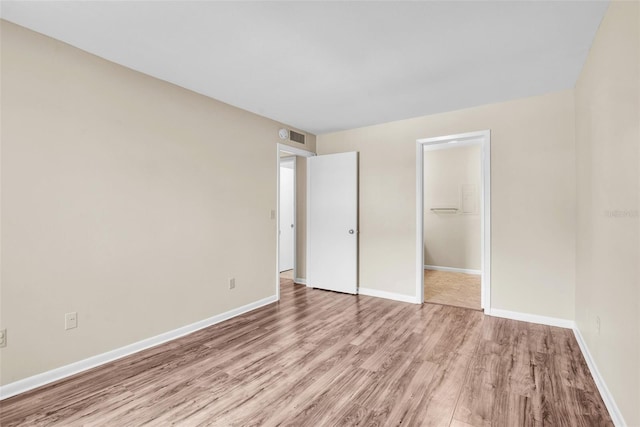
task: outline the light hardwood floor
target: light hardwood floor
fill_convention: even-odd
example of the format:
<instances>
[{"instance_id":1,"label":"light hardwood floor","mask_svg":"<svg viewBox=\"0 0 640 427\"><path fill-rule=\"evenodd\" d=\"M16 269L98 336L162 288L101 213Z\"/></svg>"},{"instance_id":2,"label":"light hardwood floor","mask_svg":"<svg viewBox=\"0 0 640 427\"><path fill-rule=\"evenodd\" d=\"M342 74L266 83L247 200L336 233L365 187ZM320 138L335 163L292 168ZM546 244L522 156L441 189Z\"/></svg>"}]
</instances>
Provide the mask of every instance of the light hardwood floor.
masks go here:
<instances>
[{"instance_id":1,"label":"light hardwood floor","mask_svg":"<svg viewBox=\"0 0 640 427\"><path fill-rule=\"evenodd\" d=\"M564 426L607 426L612 425L571 330L483 316L482 312L441 305L414 305L370 297L347 295L310 289L283 278L281 301L187 336L22 395L0 402L0 425L5 426L136 426L143 425L220 426L239 425L344 426L348 425L509 426L549 425Z\"/></svg>"},{"instance_id":2,"label":"light hardwood floor","mask_svg":"<svg viewBox=\"0 0 640 427\"><path fill-rule=\"evenodd\" d=\"M481 310L481 276L479 275L431 270L424 270L425 302L449 305L477 310Z\"/></svg>"}]
</instances>

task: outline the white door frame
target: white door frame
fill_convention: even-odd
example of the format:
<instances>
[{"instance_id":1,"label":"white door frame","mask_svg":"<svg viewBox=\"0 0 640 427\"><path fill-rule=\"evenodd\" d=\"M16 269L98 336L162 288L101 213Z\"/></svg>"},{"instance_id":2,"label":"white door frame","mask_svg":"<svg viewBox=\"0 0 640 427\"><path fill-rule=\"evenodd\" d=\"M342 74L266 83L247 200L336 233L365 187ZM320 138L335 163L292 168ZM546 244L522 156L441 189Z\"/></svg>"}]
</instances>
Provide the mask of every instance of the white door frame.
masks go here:
<instances>
[{"instance_id":1,"label":"white door frame","mask_svg":"<svg viewBox=\"0 0 640 427\"><path fill-rule=\"evenodd\" d=\"M286 157L280 157L279 166L279 174L281 167L286 164L290 164L293 171L293 222L294 227L293 250L293 272L294 280L297 276L296 260L297 244L297 194L297 177L296 173L297 169L295 156L288 156ZM279 231L278 236L278 249L280 249L280 238L281 234L280 223L278 227ZM281 271L280 262L280 253L278 250L278 270ZM279 191L278 204L278 210L280 209L280 191ZM278 219L280 216L280 212L278 211ZM279 190L280 190L280 183L279 185Z\"/></svg>"},{"instance_id":2,"label":"white door frame","mask_svg":"<svg viewBox=\"0 0 640 427\"><path fill-rule=\"evenodd\" d=\"M490 166L491 152L491 139L490 130L420 139L416 140L416 164L417 168L416 183L417 216L416 221L417 232L416 237L416 297L419 303L424 303L424 169L424 151L477 144L481 146L481 262L482 273L481 280L481 306L486 314L491 314L491 222L490 218L491 210L490 185L491 170Z\"/></svg>"},{"instance_id":3,"label":"white door frame","mask_svg":"<svg viewBox=\"0 0 640 427\"><path fill-rule=\"evenodd\" d=\"M276 165L277 175L276 186L277 192L275 221L276 235L276 260L275 265L276 275L275 284L277 300L280 300L280 282L279 259L279 240L280 204L280 153L284 152L292 154L296 156L309 157L316 156L313 152L286 145L287 144L277 143L276 150ZM297 276L297 204L296 195L297 191L296 168L294 161L294 222L295 226L294 247L294 252L293 256L294 262L294 280ZM308 180L307 182L307 194L308 192ZM308 205L308 197L307 199L307 207ZM307 210L307 218L308 216L308 208Z\"/></svg>"}]
</instances>

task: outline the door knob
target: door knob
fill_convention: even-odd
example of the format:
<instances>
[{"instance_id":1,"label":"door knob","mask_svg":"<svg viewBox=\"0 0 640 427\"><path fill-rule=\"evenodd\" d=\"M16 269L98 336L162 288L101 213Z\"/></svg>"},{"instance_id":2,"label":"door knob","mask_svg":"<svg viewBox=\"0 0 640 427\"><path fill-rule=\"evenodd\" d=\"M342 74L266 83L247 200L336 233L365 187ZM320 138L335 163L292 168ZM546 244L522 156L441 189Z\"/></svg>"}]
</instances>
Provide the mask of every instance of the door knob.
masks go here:
<instances>
[{"instance_id":1,"label":"door knob","mask_svg":"<svg viewBox=\"0 0 640 427\"><path fill-rule=\"evenodd\" d=\"M291 224L290 227L293 228L294 228L294 224Z\"/></svg>"},{"instance_id":2,"label":"door knob","mask_svg":"<svg viewBox=\"0 0 640 427\"><path fill-rule=\"evenodd\" d=\"M352 229L351 228L348 232L350 233L348 234L354 234L355 231Z\"/></svg>"}]
</instances>

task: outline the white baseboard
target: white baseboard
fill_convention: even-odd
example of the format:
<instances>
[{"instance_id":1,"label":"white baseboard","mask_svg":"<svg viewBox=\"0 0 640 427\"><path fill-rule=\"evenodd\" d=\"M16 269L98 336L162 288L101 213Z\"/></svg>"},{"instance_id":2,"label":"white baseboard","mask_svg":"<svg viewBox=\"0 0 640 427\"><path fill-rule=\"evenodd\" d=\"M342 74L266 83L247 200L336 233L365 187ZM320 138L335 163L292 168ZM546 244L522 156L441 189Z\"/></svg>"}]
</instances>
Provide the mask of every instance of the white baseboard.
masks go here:
<instances>
[{"instance_id":1,"label":"white baseboard","mask_svg":"<svg viewBox=\"0 0 640 427\"><path fill-rule=\"evenodd\" d=\"M575 328L575 322L571 320L524 313L492 308L489 310L485 310L485 314L496 317L504 318L552 326L571 329Z\"/></svg>"},{"instance_id":2,"label":"white baseboard","mask_svg":"<svg viewBox=\"0 0 640 427\"><path fill-rule=\"evenodd\" d=\"M438 266L428 265L424 265L424 269L427 270L433 270L451 272L462 273L469 274L480 275L482 274L481 270L468 269L449 267Z\"/></svg>"},{"instance_id":3,"label":"white baseboard","mask_svg":"<svg viewBox=\"0 0 640 427\"><path fill-rule=\"evenodd\" d=\"M390 292L367 288L359 287L357 292L361 295L369 296L388 299L398 301L410 303L419 304L415 296L408 295Z\"/></svg>"},{"instance_id":4,"label":"white baseboard","mask_svg":"<svg viewBox=\"0 0 640 427\"><path fill-rule=\"evenodd\" d=\"M600 394L611 417L613 422L616 427L623 427L627 425L624 420L622 414L616 404L614 399L598 369L596 364L582 335L577 326L576 325L573 329L576 339L598 389Z\"/></svg>"},{"instance_id":5,"label":"white baseboard","mask_svg":"<svg viewBox=\"0 0 640 427\"><path fill-rule=\"evenodd\" d=\"M0 387L0 400L19 394L104 364L175 339L193 332L221 322L277 301L277 296L273 295L226 312L147 339L76 362L52 370L10 383Z\"/></svg>"},{"instance_id":6,"label":"white baseboard","mask_svg":"<svg viewBox=\"0 0 640 427\"><path fill-rule=\"evenodd\" d=\"M305 284L307 284L306 279L300 278L295 278L294 281L294 283L299 284L307 285Z\"/></svg>"}]
</instances>

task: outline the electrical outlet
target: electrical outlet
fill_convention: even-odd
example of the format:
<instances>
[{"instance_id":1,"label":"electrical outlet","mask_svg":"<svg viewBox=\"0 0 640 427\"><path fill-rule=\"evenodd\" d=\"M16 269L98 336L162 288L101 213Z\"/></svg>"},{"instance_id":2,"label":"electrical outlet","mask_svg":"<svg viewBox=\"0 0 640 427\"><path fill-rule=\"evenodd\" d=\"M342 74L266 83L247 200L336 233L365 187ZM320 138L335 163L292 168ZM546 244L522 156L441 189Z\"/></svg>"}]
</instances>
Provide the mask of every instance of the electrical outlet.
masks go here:
<instances>
[{"instance_id":1,"label":"electrical outlet","mask_svg":"<svg viewBox=\"0 0 640 427\"><path fill-rule=\"evenodd\" d=\"M6 328L4 329L0 329L0 348L6 347L7 343L7 332Z\"/></svg>"},{"instance_id":2,"label":"electrical outlet","mask_svg":"<svg viewBox=\"0 0 640 427\"><path fill-rule=\"evenodd\" d=\"M230 290L235 288L235 278L229 278L228 283L229 288Z\"/></svg>"},{"instance_id":3,"label":"electrical outlet","mask_svg":"<svg viewBox=\"0 0 640 427\"><path fill-rule=\"evenodd\" d=\"M77 312L71 312L65 314L65 330L67 330L77 328L77 321L78 323L77 316Z\"/></svg>"},{"instance_id":4,"label":"electrical outlet","mask_svg":"<svg viewBox=\"0 0 640 427\"><path fill-rule=\"evenodd\" d=\"M274 220L276 217L276 212L275 210L271 210L270 213L270 219Z\"/></svg>"},{"instance_id":5,"label":"electrical outlet","mask_svg":"<svg viewBox=\"0 0 640 427\"><path fill-rule=\"evenodd\" d=\"M596 332L599 336L601 329L601 321L599 316L596 316L595 323L596 328Z\"/></svg>"}]
</instances>

